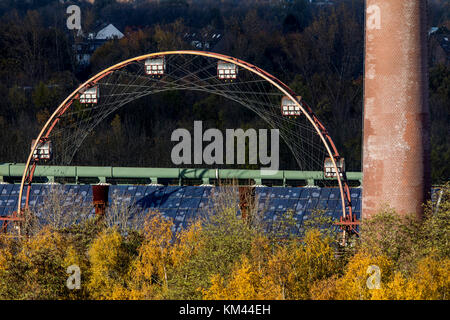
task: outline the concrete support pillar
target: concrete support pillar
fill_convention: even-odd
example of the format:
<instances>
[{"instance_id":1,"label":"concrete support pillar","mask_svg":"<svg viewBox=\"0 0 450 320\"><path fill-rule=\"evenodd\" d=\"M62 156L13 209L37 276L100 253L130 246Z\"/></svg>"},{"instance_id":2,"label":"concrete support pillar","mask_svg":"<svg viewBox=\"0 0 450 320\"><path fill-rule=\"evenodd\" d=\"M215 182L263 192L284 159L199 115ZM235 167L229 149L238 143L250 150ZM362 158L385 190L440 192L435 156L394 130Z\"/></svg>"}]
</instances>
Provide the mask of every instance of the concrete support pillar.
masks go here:
<instances>
[{"instance_id":1,"label":"concrete support pillar","mask_svg":"<svg viewBox=\"0 0 450 320\"><path fill-rule=\"evenodd\" d=\"M430 152L427 57L427 27L426 23L427 5L426 0L366 0L365 71L364 98L363 182L363 193L362 212L363 218L372 216L383 204L388 204L402 214L413 213L421 215L423 211L422 204L428 197L430 190Z\"/></svg>"}]
</instances>

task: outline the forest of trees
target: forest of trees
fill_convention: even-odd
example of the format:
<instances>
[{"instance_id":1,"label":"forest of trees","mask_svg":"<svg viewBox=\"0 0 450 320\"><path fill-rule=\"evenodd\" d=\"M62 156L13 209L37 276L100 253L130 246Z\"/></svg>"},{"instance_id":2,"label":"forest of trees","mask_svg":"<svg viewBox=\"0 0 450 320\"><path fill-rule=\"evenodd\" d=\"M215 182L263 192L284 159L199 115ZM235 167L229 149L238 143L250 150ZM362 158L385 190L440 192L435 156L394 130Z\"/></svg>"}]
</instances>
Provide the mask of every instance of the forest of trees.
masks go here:
<instances>
[{"instance_id":1,"label":"forest of trees","mask_svg":"<svg viewBox=\"0 0 450 320\"><path fill-rule=\"evenodd\" d=\"M352 237L347 247L341 247L339 234L333 231L331 217L318 210L304 223L299 235L291 233L296 223L290 210L268 226L257 212L252 212L244 218L236 214L236 201L232 196L232 189L220 193L213 199L214 207L201 218L190 222L187 228L175 234L172 231L173 221L156 212L150 212L143 217L144 223L129 222L130 213L122 208L108 207L105 218L86 218L85 212L74 206L64 207L64 200L57 193L49 194L44 210L40 210L40 224L30 218L26 228L28 236L20 238L0 237L0 299L139 299L276 300L333 300L448 300L450 293L450 191L448 183L443 190L440 207L427 204L425 218L421 221L409 216L401 216L391 209L386 208L370 219L365 219L360 227L361 238ZM380 281L375 288L367 285L370 274L367 269L375 264L379 269ZM73 271L76 266L80 272L79 289L65 285ZM72 224L70 220L77 220L79 224Z\"/></svg>"},{"instance_id":2,"label":"forest of trees","mask_svg":"<svg viewBox=\"0 0 450 320\"><path fill-rule=\"evenodd\" d=\"M95 73L118 62L138 55L162 50L193 49L192 45L182 37L187 32L216 30L224 36L211 50L243 59L275 75L301 95L325 124L346 160L348 171L361 171L361 160L364 28L364 0L340 0L329 6L314 6L305 0L283 1L214 1L202 0L132 1L98 0L94 2L40 0L26 1L5 0L0 2L0 109L1 140L0 159L4 162L24 162L32 139L57 105L79 84ZM219 129L257 127L261 120L253 114L233 107L232 103L214 96L208 96L196 102L187 104L187 93L167 92L152 98L150 107L137 100L102 122L92 137L84 144L82 153L88 156L78 158L78 164L169 167L173 165L160 154L165 153L172 129L199 119L217 125ZM449 120L450 92L450 65L430 59L430 103L432 122L432 172L434 184L447 181L450 176ZM107 42L95 51L87 68L77 65L72 45L76 34L66 28L66 7L73 3L81 7L83 32L92 32L100 23L112 23L125 34L124 38ZM448 1L429 1L429 25L440 27L439 32L450 32L450 6ZM281 154L286 169L295 169L295 164L288 154ZM435 43L431 44L429 57L434 57Z\"/></svg>"}]
</instances>

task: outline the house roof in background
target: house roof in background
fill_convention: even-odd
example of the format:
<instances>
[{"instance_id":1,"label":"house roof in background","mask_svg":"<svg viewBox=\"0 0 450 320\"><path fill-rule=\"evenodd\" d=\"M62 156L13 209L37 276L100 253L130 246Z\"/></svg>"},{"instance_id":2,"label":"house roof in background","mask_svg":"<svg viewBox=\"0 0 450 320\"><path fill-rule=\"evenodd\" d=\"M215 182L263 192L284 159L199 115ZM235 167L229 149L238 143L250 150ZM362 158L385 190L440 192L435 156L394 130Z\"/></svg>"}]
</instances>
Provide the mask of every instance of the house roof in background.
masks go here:
<instances>
[{"instance_id":1,"label":"house roof in background","mask_svg":"<svg viewBox=\"0 0 450 320\"><path fill-rule=\"evenodd\" d=\"M97 32L95 39L100 40L112 39L112 38L116 37L120 39L120 38L124 37L124 34L117 29L114 25L110 24Z\"/></svg>"}]
</instances>

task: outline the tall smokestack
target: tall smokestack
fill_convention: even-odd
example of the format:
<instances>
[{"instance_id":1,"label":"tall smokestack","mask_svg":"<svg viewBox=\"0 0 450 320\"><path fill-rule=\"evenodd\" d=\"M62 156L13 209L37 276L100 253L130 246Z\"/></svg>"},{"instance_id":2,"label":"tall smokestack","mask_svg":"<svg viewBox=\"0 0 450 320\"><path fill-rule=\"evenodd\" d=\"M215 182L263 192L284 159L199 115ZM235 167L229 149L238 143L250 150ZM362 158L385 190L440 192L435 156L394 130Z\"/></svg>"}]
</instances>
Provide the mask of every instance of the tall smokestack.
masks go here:
<instances>
[{"instance_id":1,"label":"tall smokestack","mask_svg":"<svg viewBox=\"0 0 450 320\"><path fill-rule=\"evenodd\" d=\"M426 23L427 7L427 0L366 0L365 68L363 166L363 188L362 217L367 218L377 212L385 203L394 208L401 214L415 213L420 216L423 212L422 203L429 197L430 187L430 138L428 97L427 48L427 27Z\"/></svg>"}]
</instances>

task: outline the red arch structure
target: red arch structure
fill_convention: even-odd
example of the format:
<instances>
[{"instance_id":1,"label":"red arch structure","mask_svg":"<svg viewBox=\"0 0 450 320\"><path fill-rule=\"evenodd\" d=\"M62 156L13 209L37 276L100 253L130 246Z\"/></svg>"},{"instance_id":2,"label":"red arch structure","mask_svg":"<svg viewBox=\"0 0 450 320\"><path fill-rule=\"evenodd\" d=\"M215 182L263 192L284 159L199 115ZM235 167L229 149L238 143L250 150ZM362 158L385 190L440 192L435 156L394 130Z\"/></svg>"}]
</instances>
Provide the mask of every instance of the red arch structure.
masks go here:
<instances>
[{"instance_id":1,"label":"red arch structure","mask_svg":"<svg viewBox=\"0 0 450 320\"><path fill-rule=\"evenodd\" d=\"M10 221L19 221L23 219L24 210L28 209L29 197L35 169L38 164L37 160L33 158L33 154L39 143L47 141L52 131L57 125L62 115L67 111L86 89L93 87L102 79L114 72L123 68L132 63L143 61L150 58L163 57L174 55L193 55L216 59L225 62L234 64L254 74L258 77L268 82L279 90L283 94L291 99L300 109L312 126L322 142L328 156L332 161L335 172L339 172L337 163L341 157L333 141L325 127L306 103L297 99L296 93L285 84L274 76L252 64L232 57L216 53L210 52L186 50L179 51L167 51L147 54L123 61L104 70L95 75L81 85L75 90L63 101L49 118L36 138L27 160L21 182L17 212L13 216L3 218L5 227ZM355 233L356 219L352 213L351 199L348 185L344 171L341 175L337 174L337 179L340 191L342 207L342 216L339 224L344 232L344 237L346 232ZM26 195L25 207L23 207L21 202L24 192Z\"/></svg>"}]
</instances>

